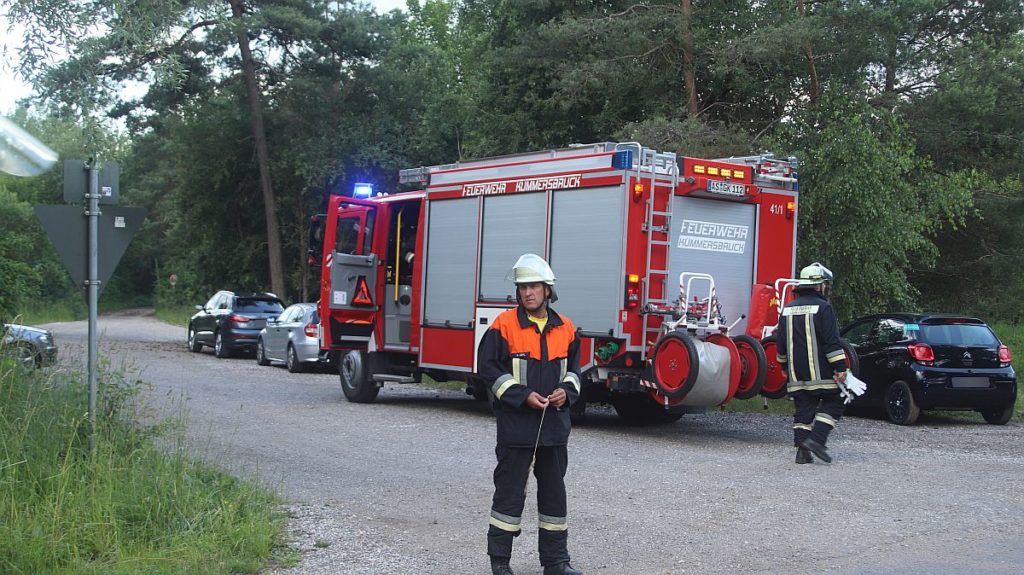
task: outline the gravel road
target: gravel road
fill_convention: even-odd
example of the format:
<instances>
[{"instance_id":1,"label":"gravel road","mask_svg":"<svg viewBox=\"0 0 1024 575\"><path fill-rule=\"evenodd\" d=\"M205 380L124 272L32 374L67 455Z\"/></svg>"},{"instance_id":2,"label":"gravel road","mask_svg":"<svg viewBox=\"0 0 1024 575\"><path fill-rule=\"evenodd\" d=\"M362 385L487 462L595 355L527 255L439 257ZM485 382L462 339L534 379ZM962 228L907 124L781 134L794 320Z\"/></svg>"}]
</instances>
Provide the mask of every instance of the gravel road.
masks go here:
<instances>
[{"instance_id":1,"label":"gravel road","mask_svg":"<svg viewBox=\"0 0 1024 575\"><path fill-rule=\"evenodd\" d=\"M588 574L708 574L785 573L884 574L1022 573L1024 563L1024 428L1017 420L1004 427L988 426L978 417L925 417L919 426L905 428L870 419L844 418L830 443L834 464L794 465L788 418L780 415L712 413L686 416L676 424L644 428L625 427L608 409L592 409L587 423L573 429L567 478L572 563ZM252 358L217 360L208 349L197 355L185 350L185 329L161 323L143 310L99 318L100 353L152 385L146 399L165 414L185 409L189 435L198 452L235 473L255 478L289 499L291 545L303 554L300 566L267 571L276 575L489 573L484 536L490 502L495 428L487 407L463 394L409 385L387 385L373 405L346 403L334 373L291 374L279 367L259 367ZM533 482L512 564L518 574L540 574L536 551L536 513ZM85 364L85 321L51 324L65 365Z\"/></svg>"}]
</instances>

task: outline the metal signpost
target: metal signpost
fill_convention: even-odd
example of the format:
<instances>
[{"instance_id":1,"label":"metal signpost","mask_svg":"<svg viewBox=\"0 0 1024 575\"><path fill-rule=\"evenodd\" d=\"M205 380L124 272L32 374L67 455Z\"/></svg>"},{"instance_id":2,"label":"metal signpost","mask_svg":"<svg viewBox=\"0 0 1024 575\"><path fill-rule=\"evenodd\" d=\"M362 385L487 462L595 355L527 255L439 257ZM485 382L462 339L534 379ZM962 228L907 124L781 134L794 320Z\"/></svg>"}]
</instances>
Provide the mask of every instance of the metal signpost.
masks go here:
<instances>
[{"instance_id":1,"label":"metal signpost","mask_svg":"<svg viewBox=\"0 0 1024 575\"><path fill-rule=\"evenodd\" d=\"M64 200L73 204L85 203L84 213L80 206L36 205L35 212L76 284L86 286L86 297L88 308L88 358L90 445L95 448L97 400L97 330L98 298L104 283L112 274L130 241L144 220L146 210L142 208L129 208L112 206L118 202L118 165L112 162L104 164L95 159L87 161L69 160L64 163ZM108 205L101 211L100 204Z\"/></svg>"}]
</instances>

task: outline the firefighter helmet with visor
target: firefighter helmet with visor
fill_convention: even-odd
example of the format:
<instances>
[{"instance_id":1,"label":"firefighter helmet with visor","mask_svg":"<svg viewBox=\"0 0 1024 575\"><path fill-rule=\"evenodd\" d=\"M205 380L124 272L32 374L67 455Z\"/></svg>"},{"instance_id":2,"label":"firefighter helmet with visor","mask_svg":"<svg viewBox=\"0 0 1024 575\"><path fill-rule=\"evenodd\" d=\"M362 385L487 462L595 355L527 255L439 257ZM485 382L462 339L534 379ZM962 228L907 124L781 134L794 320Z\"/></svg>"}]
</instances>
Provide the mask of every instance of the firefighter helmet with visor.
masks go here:
<instances>
[{"instance_id":1,"label":"firefighter helmet with visor","mask_svg":"<svg viewBox=\"0 0 1024 575\"><path fill-rule=\"evenodd\" d=\"M817 262L815 262L803 268L800 273L799 285L804 286L809 286L832 283L833 279L833 274L827 267Z\"/></svg>"},{"instance_id":2,"label":"firefighter helmet with visor","mask_svg":"<svg viewBox=\"0 0 1024 575\"><path fill-rule=\"evenodd\" d=\"M516 284L543 283L550 287L550 294L549 301L554 302L557 298L554 288L556 278L551 268L543 258L535 254L528 253L520 256L512 268L507 278Z\"/></svg>"}]
</instances>

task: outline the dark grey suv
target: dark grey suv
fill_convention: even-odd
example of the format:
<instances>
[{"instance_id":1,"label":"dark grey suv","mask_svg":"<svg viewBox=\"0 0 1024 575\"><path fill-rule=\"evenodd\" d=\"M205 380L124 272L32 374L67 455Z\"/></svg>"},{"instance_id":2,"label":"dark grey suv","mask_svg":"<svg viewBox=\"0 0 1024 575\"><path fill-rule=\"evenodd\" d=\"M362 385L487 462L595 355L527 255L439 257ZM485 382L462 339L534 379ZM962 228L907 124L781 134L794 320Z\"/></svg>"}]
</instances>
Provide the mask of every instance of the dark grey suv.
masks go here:
<instances>
[{"instance_id":1,"label":"dark grey suv","mask_svg":"<svg viewBox=\"0 0 1024 575\"><path fill-rule=\"evenodd\" d=\"M229 291L219 291L203 305L196 305L197 313L193 315L188 324L188 347L193 352L201 352L203 345L213 347L215 355L219 358L226 358L239 351L254 352L260 332L265 326L268 318L276 318L284 309L283 303L276 295L269 293L257 293L239 294Z\"/></svg>"},{"instance_id":2,"label":"dark grey suv","mask_svg":"<svg viewBox=\"0 0 1024 575\"><path fill-rule=\"evenodd\" d=\"M982 320L970 317L942 314L893 313L864 316L843 328L842 335L855 349L859 358L859 376L867 385L867 393L855 401L853 406L882 407L889 420L899 425L913 425L923 410L977 410L990 424L1003 425L1012 417L1017 394L1017 378L1013 368L1011 351Z\"/></svg>"}]
</instances>

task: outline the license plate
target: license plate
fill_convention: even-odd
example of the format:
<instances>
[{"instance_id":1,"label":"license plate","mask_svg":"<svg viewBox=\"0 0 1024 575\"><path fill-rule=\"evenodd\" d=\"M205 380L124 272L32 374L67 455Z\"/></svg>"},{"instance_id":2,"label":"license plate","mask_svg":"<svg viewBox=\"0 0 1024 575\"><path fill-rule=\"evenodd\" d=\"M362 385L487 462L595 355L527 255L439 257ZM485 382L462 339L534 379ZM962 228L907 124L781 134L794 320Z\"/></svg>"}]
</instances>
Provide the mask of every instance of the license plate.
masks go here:
<instances>
[{"instance_id":1,"label":"license plate","mask_svg":"<svg viewBox=\"0 0 1024 575\"><path fill-rule=\"evenodd\" d=\"M738 183L728 182L713 180L708 180L707 185L707 191L714 194L734 196L744 196L746 192L746 188L744 184Z\"/></svg>"},{"instance_id":2,"label":"license plate","mask_svg":"<svg viewBox=\"0 0 1024 575\"><path fill-rule=\"evenodd\" d=\"M986 388L990 387L990 381L988 377L952 377L951 381L953 388Z\"/></svg>"}]
</instances>

